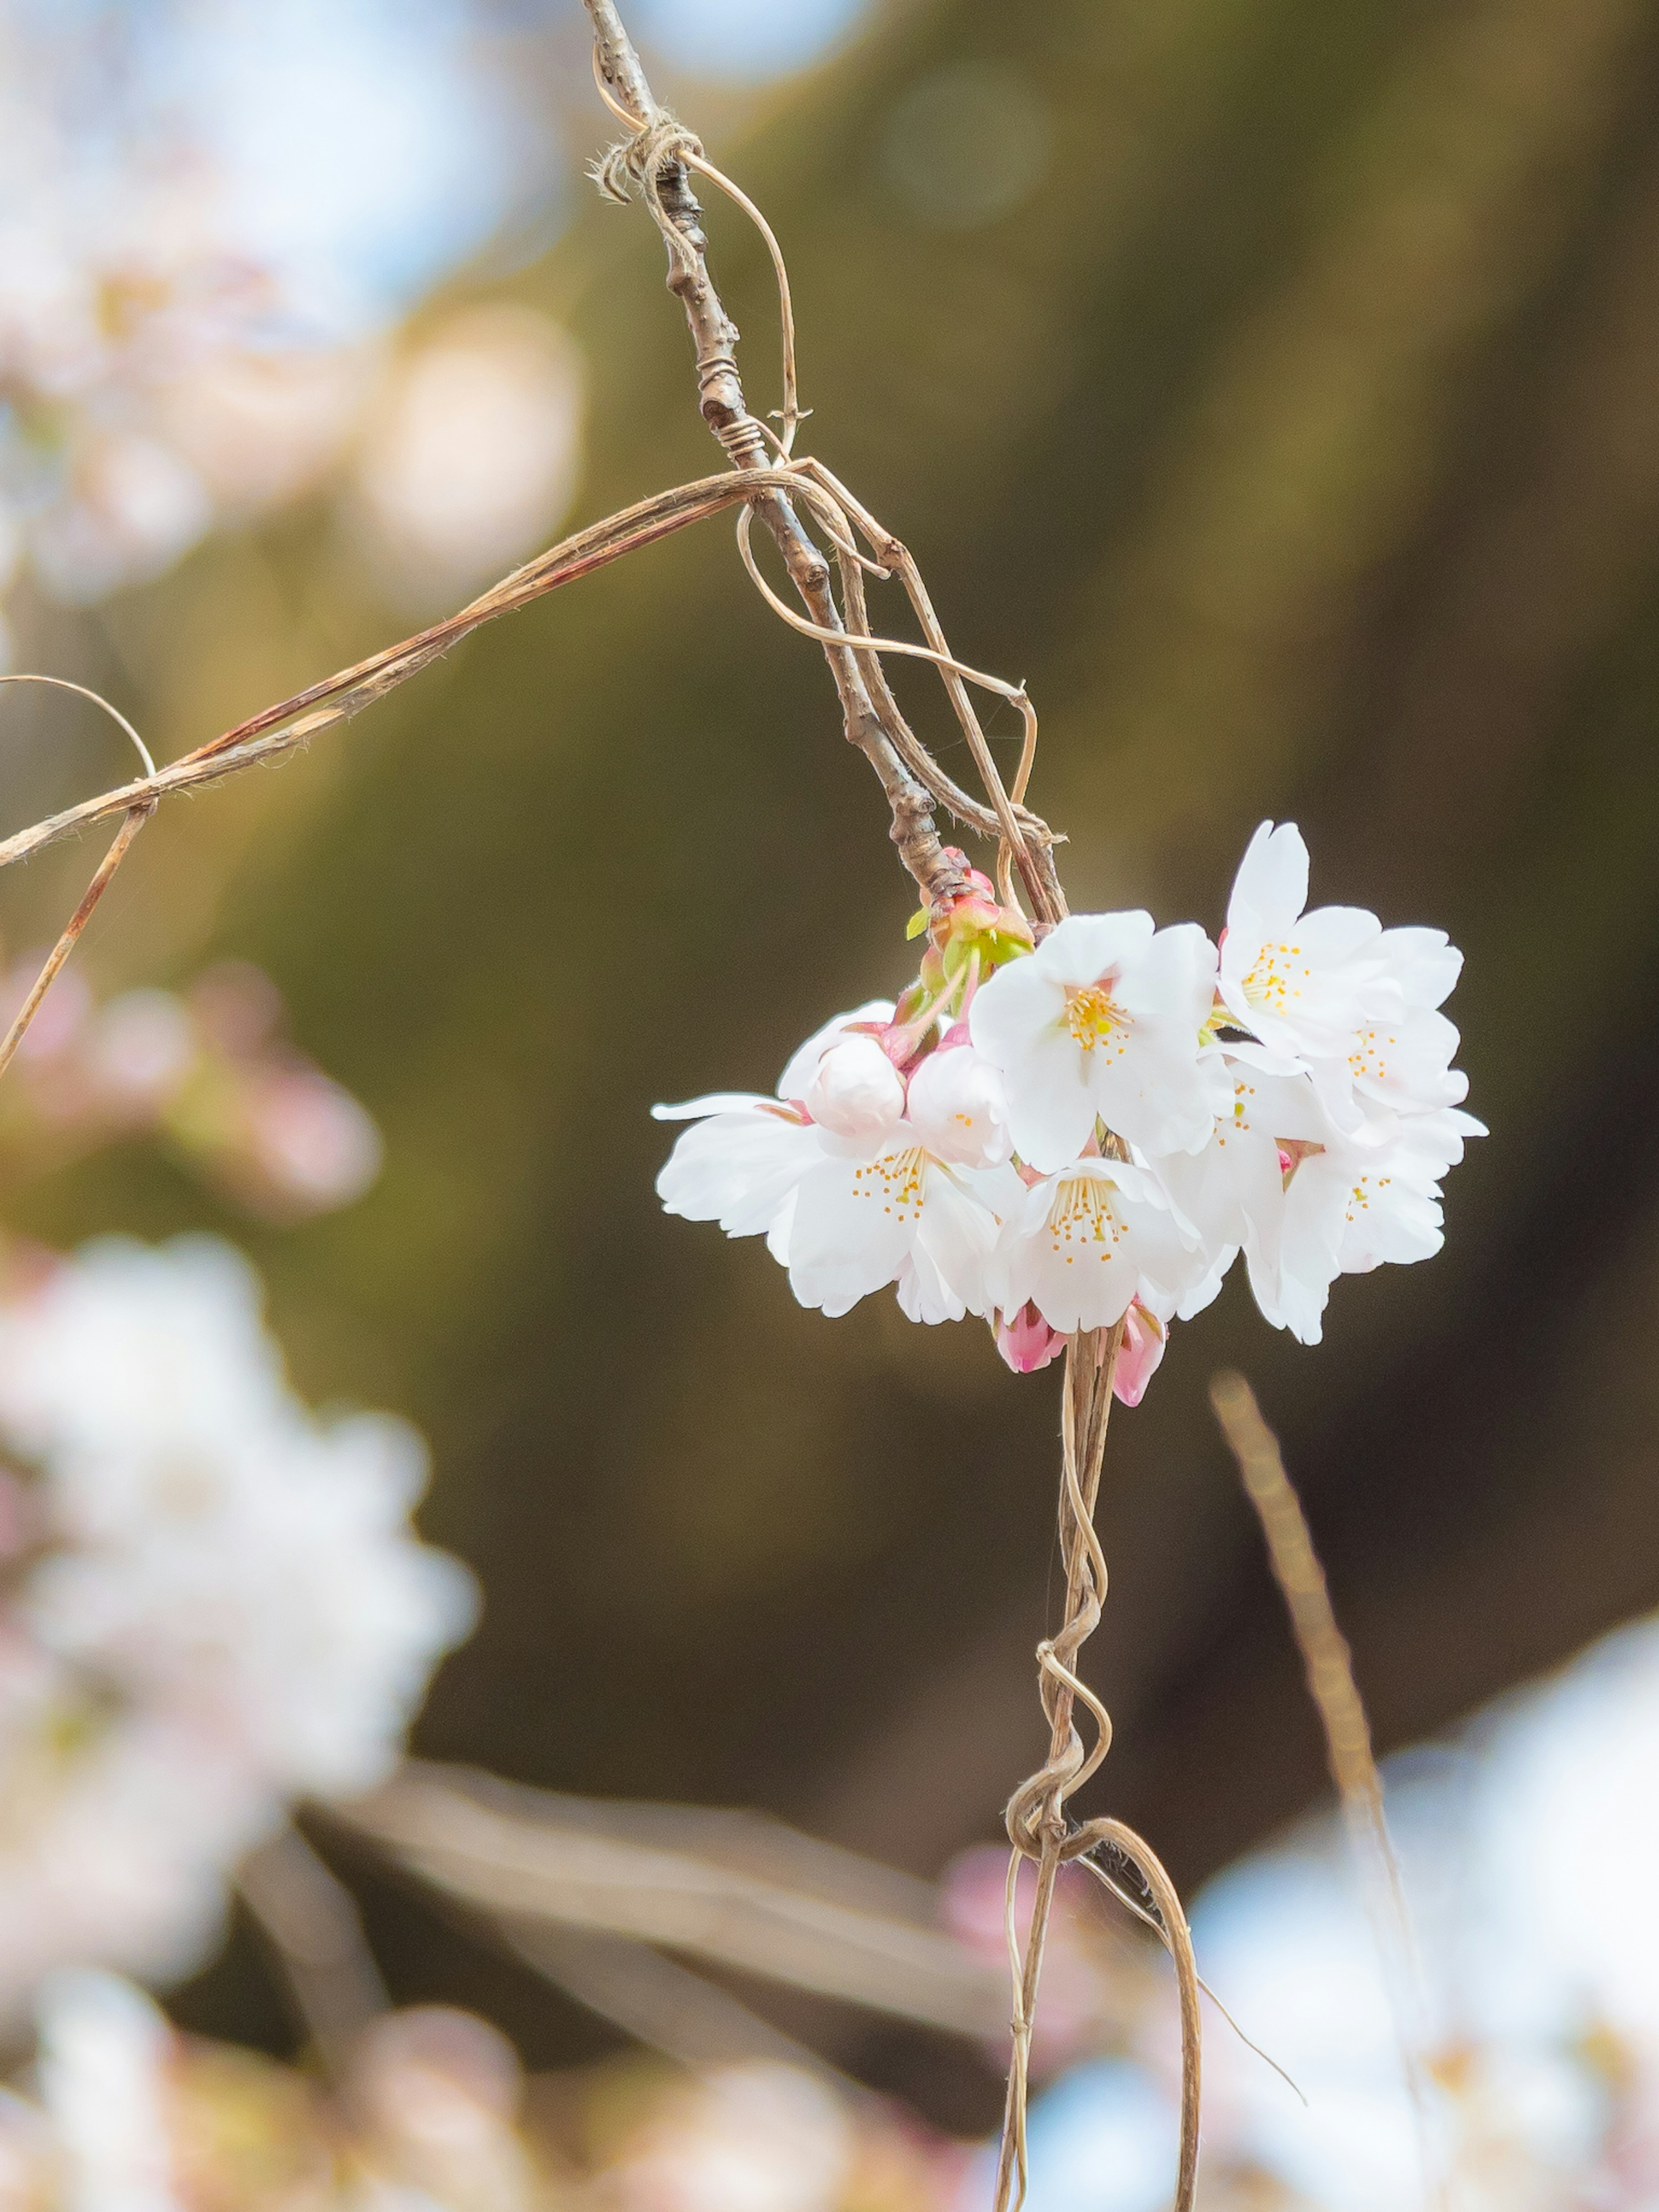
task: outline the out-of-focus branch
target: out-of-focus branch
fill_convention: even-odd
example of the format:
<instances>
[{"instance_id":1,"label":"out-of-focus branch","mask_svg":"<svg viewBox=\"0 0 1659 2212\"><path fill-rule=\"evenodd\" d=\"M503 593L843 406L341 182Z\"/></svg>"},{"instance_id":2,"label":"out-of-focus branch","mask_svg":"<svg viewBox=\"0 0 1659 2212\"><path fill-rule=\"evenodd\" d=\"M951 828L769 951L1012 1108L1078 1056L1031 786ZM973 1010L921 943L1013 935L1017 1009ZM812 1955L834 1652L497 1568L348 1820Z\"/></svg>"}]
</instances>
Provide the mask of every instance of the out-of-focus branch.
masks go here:
<instances>
[{"instance_id":1,"label":"out-of-focus branch","mask_svg":"<svg viewBox=\"0 0 1659 2212\"><path fill-rule=\"evenodd\" d=\"M338 2078L349 2048L371 2021L387 2008L386 1992L365 1937L356 1900L300 1832L289 1825L243 1861L237 1876L238 1891L276 1954L301 2019L331 2074Z\"/></svg>"},{"instance_id":2,"label":"out-of-focus branch","mask_svg":"<svg viewBox=\"0 0 1659 2212\"><path fill-rule=\"evenodd\" d=\"M499 1923L501 1936L515 1955L585 2007L638 2041L687 2067L698 2068L760 2060L781 2062L822 2074L834 2072L814 2051L775 2027L725 1990L649 1947L619 1937L540 1922Z\"/></svg>"},{"instance_id":3,"label":"out-of-focus branch","mask_svg":"<svg viewBox=\"0 0 1659 2212\"><path fill-rule=\"evenodd\" d=\"M1375 1832L1390 1864L1394 1859L1383 1819L1382 1784L1372 1749L1368 1718L1353 1675L1351 1650L1337 1624L1326 1579L1298 1498L1285 1473L1278 1441L1267 1425L1249 1383L1242 1375L1231 1371L1217 1374L1210 1385L1212 1407L1263 1530L1272 1570L1284 1599L1325 1736L1330 1768L1346 1812Z\"/></svg>"},{"instance_id":4,"label":"out-of-focus branch","mask_svg":"<svg viewBox=\"0 0 1659 2212\"><path fill-rule=\"evenodd\" d=\"M555 1797L459 1771L412 1764L374 1795L331 1812L435 1888L489 1914L522 1943L537 1926L584 1930L683 1952L738 1971L968 2036L995 2034L1006 2024L1006 1993L1002 1977L920 1913L931 1890L758 1817L708 1814L692 1808L610 1806ZM896 1893L918 1901L915 1913L880 1901Z\"/></svg>"}]
</instances>

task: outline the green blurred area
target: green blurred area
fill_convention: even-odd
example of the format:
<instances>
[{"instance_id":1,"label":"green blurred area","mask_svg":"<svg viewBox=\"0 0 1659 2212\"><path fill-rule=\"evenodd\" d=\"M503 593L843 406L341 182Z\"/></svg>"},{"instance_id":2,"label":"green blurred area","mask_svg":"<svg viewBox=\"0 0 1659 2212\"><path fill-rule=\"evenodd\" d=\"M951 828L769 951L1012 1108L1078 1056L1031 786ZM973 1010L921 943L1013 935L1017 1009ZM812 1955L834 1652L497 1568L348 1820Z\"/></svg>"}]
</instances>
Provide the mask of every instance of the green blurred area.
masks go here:
<instances>
[{"instance_id":1,"label":"green blurred area","mask_svg":"<svg viewBox=\"0 0 1659 2212\"><path fill-rule=\"evenodd\" d=\"M1117 1419L1102 1518L1114 1587L1089 1662L1120 1733L1090 1805L1132 1820L1190 1884L1318 1791L1320 1749L1255 1542L1204 1404L1214 1366L1243 1364L1287 1439L1383 1742L1415 1737L1659 1596L1654 1004L1659 911L1659 20L1634 0L1059 0L1042 11L948 0L897 10L719 157L768 211L790 258L812 449L914 550L958 653L1030 684L1044 720L1032 801L1059 829L1073 905L1139 905L1218 928L1236 856L1262 816L1299 820L1315 853L1315 896L1448 927L1469 962L1453 1006L1488 1140L1449 1184L1447 1251L1427 1267L1337 1285L1324 1347L1307 1352L1267 1330L1240 1279L1176 1341L1144 1408ZM488 1592L484 1626L439 1680L419 1746L568 1790L766 1804L821 1832L927 1871L985 1836L1043 1744L1031 1657L1054 1585L1055 1377L1011 1377L978 1325L922 1331L878 1298L837 1323L800 1310L761 1249L659 1214L653 1100L773 1083L791 1047L833 1011L903 982L910 897L866 764L843 744L823 660L758 602L721 522L684 535L500 623L310 756L174 805L147 833L88 939L105 977L166 981L223 952L264 964L290 1000L297 1039L368 1103L388 1140L380 1185L341 1218L250 1240L303 1390L397 1407L432 1438L437 1472L425 1529L473 1561ZM169 580L60 631L62 672L103 684L168 756L395 633L322 511L204 551ZM644 214L598 206L511 290L568 324L590 364L581 521L719 465L696 412L688 342ZM373 1907L398 1989L486 2001L532 2042L574 2050L580 2029L390 1893ZM118 1225L153 1236L211 1217L202 1197L146 1158L112 1156L34 1194L24 1225L60 1243ZM775 305L764 250L723 206L708 222L756 410L775 404ZM89 847L13 888L12 939L64 902ZM904 668L895 684L951 772L967 775L942 697ZM257 2032L258 1995L233 1965L203 2000L216 2022ZM105 769L71 748L25 797L56 805Z\"/></svg>"}]
</instances>

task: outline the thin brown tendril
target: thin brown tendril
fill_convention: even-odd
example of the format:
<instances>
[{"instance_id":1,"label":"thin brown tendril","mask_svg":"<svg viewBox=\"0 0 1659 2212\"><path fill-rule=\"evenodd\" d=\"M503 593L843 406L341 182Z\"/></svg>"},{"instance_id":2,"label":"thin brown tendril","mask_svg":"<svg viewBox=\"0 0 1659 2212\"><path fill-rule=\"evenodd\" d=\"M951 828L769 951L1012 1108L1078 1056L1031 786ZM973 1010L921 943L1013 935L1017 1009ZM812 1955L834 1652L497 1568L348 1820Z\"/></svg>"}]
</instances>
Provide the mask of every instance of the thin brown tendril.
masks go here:
<instances>
[{"instance_id":1,"label":"thin brown tendril","mask_svg":"<svg viewBox=\"0 0 1659 2212\"><path fill-rule=\"evenodd\" d=\"M122 729L135 747L147 775L155 775L155 762L145 742L132 723L100 694L80 684L54 676L28 672L17 672L0 676L0 684L37 684L71 693L94 703Z\"/></svg>"},{"instance_id":2,"label":"thin brown tendril","mask_svg":"<svg viewBox=\"0 0 1659 2212\"><path fill-rule=\"evenodd\" d=\"M1079 1852L1074 1862L1097 1880L1122 1906L1154 1933L1173 1957L1174 1943L1159 1914L1138 1900L1089 1852ZM1234 2035L1249 2050L1276 2073L1307 2107L1309 2100L1289 2072L1245 2032L1226 2005L1208 1982L1200 1974L1196 1984L1204 1996L1207 1996Z\"/></svg>"}]
</instances>

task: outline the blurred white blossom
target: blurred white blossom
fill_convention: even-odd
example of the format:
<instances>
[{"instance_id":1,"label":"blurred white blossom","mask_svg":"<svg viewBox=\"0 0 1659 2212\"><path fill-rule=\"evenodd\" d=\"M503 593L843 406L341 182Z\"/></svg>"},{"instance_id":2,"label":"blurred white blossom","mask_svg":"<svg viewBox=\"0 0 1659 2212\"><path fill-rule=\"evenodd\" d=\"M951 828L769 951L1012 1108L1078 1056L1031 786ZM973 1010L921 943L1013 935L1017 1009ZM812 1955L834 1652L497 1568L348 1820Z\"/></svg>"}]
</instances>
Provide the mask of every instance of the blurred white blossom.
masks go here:
<instances>
[{"instance_id":1,"label":"blurred white blossom","mask_svg":"<svg viewBox=\"0 0 1659 2212\"><path fill-rule=\"evenodd\" d=\"M16 1486L20 1572L0 1623L0 2007L14 2008L45 1970L62 1962L173 1973L189 1963L216 1928L225 1870L298 1796L360 1792L385 1776L438 1658L468 1632L476 1610L472 1581L458 1562L419 1543L407 1520L425 1482L424 1447L405 1425L378 1415L317 1421L288 1389L250 1268L227 1244L198 1237L152 1249L117 1239L90 1246L0 1308L0 1440L34 1478Z\"/></svg>"},{"instance_id":2,"label":"blurred white blossom","mask_svg":"<svg viewBox=\"0 0 1659 2212\"><path fill-rule=\"evenodd\" d=\"M174 2160L169 2134L166 2074L173 2037L167 2021L143 1993L112 1975L66 1968L48 1982L40 2002L39 2071L43 2103L56 2136L69 2212L173 2212L176 2204Z\"/></svg>"},{"instance_id":3,"label":"blurred white blossom","mask_svg":"<svg viewBox=\"0 0 1659 2212\"><path fill-rule=\"evenodd\" d=\"M797 2069L772 2063L756 2063L719 2069L688 2084L679 2097L666 2100L653 2124L608 2178L611 2191L624 2212L831 2212L840 2201L854 2147L850 2116L831 2089Z\"/></svg>"},{"instance_id":4,"label":"blurred white blossom","mask_svg":"<svg viewBox=\"0 0 1659 2212\"><path fill-rule=\"evenodd\" d=\"M244 521L315 487L344 462L368 422L383 424L386 334L434 281L530 209L546 209L558 169L559 150L511 64L512 41L489 37L469 0L356 0L343 8L311 0L274 11L246 0L176 0L137 11L100 0L64 11L0 0L0 596L25 568L51 598L79 605L158 574L216 526Z\"/></svg>"},{"instance_id":5,"label":"blurred white blossom","mask_svg":"<svg viewBox=\"0 0 1659 2212\"><path fill-rule=\"evenodd\" d=\"M416 611L448 606L459 594L493 580L551 534L574 491L580 447L582 383L574 345L548 318L526 307L478 307L455 317L411 352L390 377L356 465L356 505L385 586Z\"/></svg>"}]
</instances>

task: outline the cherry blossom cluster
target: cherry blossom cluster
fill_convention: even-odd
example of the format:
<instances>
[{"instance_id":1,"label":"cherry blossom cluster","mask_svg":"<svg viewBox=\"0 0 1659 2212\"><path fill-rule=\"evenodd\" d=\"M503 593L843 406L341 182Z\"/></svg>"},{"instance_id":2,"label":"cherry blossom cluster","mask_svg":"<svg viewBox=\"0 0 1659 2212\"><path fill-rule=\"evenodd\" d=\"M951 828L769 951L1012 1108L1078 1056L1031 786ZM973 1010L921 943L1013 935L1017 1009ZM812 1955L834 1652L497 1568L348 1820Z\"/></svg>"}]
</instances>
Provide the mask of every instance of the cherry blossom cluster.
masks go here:
<instances>
[{"instance_id":1,"label":"cherry blossom cluster","mask_svg":"<svg viewBox=\"0 0 1659 2212\"><path fill-rule=\"evenodd\" d=\"M385 1778L438 1657L468 1632L476 1607L471 1577L457 1561L418 1542L407 1518L425 1483L424 1447L402 1423L362 1413L319 1424L288 1389L248 1265L219 1240L196 1237L154 1249L112 1239L57 1263L0 1304L0 1782L8 1810L0 1844L0 2016L14 2018L45 1972L65 1963L172 1974L192 1964L217 1931L228 1872L298 1797L355 1795Z\"/></svg>"},{"instance_id":2,"label":"cherry blossom cluster","mask_svg":"<svg viewBox=\"0 0 1659 2212\"><path fill-rule=\"evenodd\" d=\"M0 1185L40 1176L109 1144L153 1136L173 1156L247 1210L275 1222L295 1221L346 1205L362 1194L378 1174L383 1149L379 1132L362 1104L291 1044L281 994L268 975L246 962L224 961L208 968L181 994L149 988L130 990L99 1005L82 970L70 966L52 985L0 1091ZM33 985L46 954L37 948L0 973L0 1023L9 1022Z\"/></svg>"},{"instance_id":3,"label":"cherry blossom cluster","mask_svg":"<svg viewBox=\"0 0 1659 2212\"><path fill-rule=\"evenodd\" d=\"M1313 1344L1336 1276L1431 1256L1443 1243L1440 1181L1482 1126L1461 1109L1468 1081L1452 1065L1459 1034L1442 1011L1462 957L1438 930L1390 927L1361 908L1307 908L1309 854L1295 825L1261 823L1240 865L1218 947L1194 923L1159 929L1145 911L1070 915L1037 939L982 876L949 915L916 918L930 938L919 979L896 1004L875 1000L835 1018L794 1054L771 1097L726 1092L653 1109L659 1119L689 1121L657 1182L667 1211L766 1240L801 1304L837 1316L889 1283L912 1320L987 1319L1008 1364L1023 1373L1047 1364L1073 1334L1125 1324L1114 1387L1135 1404L1163 1353L1170 1323L1204 1309L1241 1253L1257 1304L1269 1322Z\"/></svg>"}]
</instances>

